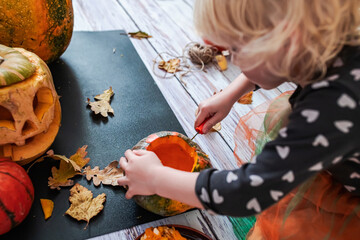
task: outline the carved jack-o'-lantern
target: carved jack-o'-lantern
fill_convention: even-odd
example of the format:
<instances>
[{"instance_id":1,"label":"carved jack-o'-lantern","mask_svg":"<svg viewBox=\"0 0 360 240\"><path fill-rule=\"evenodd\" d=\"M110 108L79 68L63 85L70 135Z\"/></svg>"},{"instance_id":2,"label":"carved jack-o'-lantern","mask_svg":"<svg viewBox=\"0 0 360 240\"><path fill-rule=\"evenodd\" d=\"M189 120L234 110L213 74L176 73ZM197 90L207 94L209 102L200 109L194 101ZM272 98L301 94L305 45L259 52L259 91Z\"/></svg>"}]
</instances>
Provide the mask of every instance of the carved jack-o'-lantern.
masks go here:
<instances>
[{"instance_id":1,"label":"carved jack-o'-lantern","mask_svg":"<svg viewBox=\"0 0 360 240\"><path fill-rule=\"evenodd\" d=\"M56 136L60 125L61 113L60 105L49 68L37 55L20 48L10 48L0 44L0 157L9 157L21 164L26 164L41 155L50 147Z\"/></svg>"}]
</instances>

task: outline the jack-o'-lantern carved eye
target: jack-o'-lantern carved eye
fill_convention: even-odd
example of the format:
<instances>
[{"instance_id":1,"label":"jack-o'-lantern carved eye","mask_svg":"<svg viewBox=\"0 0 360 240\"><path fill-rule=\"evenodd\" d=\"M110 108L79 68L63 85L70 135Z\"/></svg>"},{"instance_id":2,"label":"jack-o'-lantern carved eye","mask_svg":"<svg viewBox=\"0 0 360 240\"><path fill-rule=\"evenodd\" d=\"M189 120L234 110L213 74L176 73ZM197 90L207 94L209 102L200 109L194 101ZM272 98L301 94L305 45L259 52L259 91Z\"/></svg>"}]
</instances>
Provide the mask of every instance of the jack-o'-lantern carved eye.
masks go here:
<instances>
[{"instance_id":1,"label":"jack-o'-lantern carved eye","mask_svg":"<svg viewBox=\"0 0 360 240\"><path fill-rule=\"evenodd\" d=\"M39 89L34 98L33 103L34 112L39 121L41 122L45 114L53 104L54 103L54 99L51 90L48 88L47 88L44 87Z\"/></svg>"},{"instance_id":2,"label":"jack-o'-lantern carved eye","mask_svg":"<svg viewBox=\"0 0 360 240\"><path fill-rule=\"evenodd\" d=\"M14 119L10 111L6 108L0 105L0 128L6 128L15 131L15 124Z\"/></svg>"}]
</instances>

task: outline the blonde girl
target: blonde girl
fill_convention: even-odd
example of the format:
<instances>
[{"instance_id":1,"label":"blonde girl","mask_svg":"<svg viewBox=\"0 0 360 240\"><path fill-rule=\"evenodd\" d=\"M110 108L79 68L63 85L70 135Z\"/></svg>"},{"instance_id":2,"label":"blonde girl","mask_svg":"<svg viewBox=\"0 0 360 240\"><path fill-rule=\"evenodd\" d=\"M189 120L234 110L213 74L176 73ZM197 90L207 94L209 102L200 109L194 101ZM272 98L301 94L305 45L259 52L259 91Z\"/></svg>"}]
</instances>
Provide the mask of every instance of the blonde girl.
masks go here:
<instances>
[{"instance_id":1,"label":"blonde girl","mask_svg":"<svg viewBox=\"0 0 360 240\"><path fill-rule=\"evenodd\" d=\"M284 118L279 120L281 127L277 136L263 147L261 153L238 169L230 170L207 169L199 173L188 173L164 167L153 152L127 150L119 162L127 175L119 180L119 184L129 186L126 197L155 194L181 201L199 208L207 209L219 214L234 216L246 216L257 215L257 222L247 237L255 239L349 239L354 236L360 236L360 199L360 49L359 33L360 21L360 0L196 0L194 12L196 28L202 37L231 50L232 60L244 72L223 91L200 104L195 126L200 125L205 119L209 118L204 127L205 132L226 116L237 99L257 86L264 89L273 89L285 82L295 82L298 87L289 99L290 104Z\"/></svg>"}]
</instances>

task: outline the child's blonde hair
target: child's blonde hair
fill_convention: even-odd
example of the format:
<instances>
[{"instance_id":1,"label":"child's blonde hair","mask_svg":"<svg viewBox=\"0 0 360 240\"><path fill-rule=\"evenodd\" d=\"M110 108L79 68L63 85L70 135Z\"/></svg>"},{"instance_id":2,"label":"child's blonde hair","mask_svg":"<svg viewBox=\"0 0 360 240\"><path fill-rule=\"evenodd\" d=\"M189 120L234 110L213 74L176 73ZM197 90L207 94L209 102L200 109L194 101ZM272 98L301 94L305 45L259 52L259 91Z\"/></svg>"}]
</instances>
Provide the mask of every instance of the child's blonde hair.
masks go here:
<instances>
[{"instance_id":1,"label":"child's blonde hair","mask_svg":"<svg viewBox=\"0 0 360 240\"><path fill-rule=\"evenodd\" d=\"M267 66L270 71L277 76L286 78L297 83L312 80L317 73L317 79L324 77L328 65L345 44L359 45L360 7L360 0L197 0L195 4L194 17L196 28L204 38L227 47L237 47L240 61L243 70L250 70L263 63ZM284 49L286 51L282 51L283 57L280 61L271 61L270 56Z\"/></svg>"}]
</instances>

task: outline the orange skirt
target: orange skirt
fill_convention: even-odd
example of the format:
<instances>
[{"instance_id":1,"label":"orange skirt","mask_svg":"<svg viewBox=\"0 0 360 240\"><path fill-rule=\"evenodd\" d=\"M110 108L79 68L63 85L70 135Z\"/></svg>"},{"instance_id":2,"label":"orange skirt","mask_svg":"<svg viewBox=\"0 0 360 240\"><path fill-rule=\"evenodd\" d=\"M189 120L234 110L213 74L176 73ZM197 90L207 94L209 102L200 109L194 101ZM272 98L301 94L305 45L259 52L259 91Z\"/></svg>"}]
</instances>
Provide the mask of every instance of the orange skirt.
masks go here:
<instances>
[{"instance_id":1,"label":"orange skirt","mask_svg":"<svg viewBox=\"0 0 360 240\"><path fill-rule=\"evenodd\" d=\"M330 174L325 171L313 177L288 194L281 200L277 203L256 216L256 222L254 226L247 235L247 239L256 240L273 240L282 239L291 240L299 239L303 240L324 239L360 239L360 197L353 196L352 194L345 190L341 184L332 179ZM251 157L260 153L266 142L273 140L277 135L279 130L287 124L287 118L291 111L288 101L291 91L281 95L272 102L263 104L241 118L235 132L234 138L236 143L234 154L238 162L239 166L246 162L243 158L239 157L245 154L238 152L244 150L244 146L251 150Z\"/></svg>"}]
</instances>

